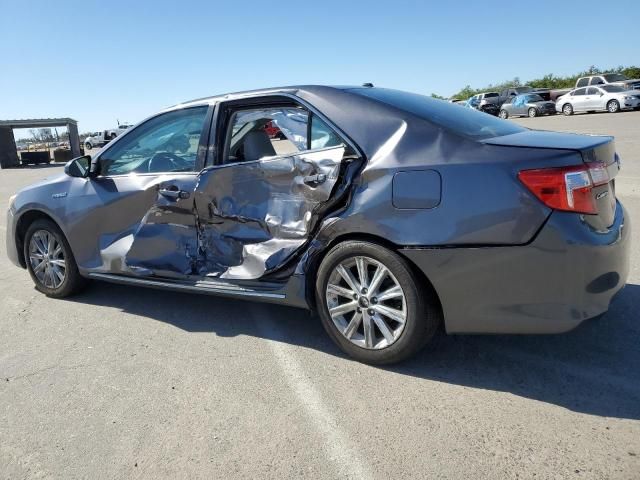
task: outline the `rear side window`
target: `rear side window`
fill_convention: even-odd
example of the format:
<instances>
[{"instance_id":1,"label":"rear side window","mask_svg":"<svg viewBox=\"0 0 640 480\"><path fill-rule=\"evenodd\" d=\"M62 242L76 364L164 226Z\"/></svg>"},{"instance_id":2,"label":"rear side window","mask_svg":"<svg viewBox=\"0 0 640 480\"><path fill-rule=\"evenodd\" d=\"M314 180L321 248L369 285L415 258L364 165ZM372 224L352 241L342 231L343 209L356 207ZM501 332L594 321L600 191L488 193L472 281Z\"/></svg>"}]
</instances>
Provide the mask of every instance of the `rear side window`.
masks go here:
<instances>
[{"instance_id":1,"label":"rear side window","mask_svg":"<svg viewBox=\"0 0 640 480\"><path fill-rule=\"evenodd\" d=\"M345 145L341 138L323 121L315 115L302 108L293 106L287 107L269 107L239 110L232 114L227 137L225 142L226 148L224 163L230 163L259 160L268 157L293 155L304 151Z\"/></svg>"},{"instance_id":2,"label":"rear side window","mask_svg":"<svg viewBox=\"0 0 640 480\"><path fill-rule=\"evenodd\" d=\"M595 95L599 94L599 92L597 88L591 87L587 89L587 95Z\"/></svg>"},{"instance_id":3,"label":"rear side window","mask_svg":"<svg viewBox=\"0 0 640 480\"><path fill-rule=\"evenodd\" d=\"M576 85L578 87L583 87L588 85L588 78L582 78L580 79L579 79Z\"/></svg>"},{"instance_id":4,"label":"rear side window","mask_svg":"<svg viewBox=\"0 0 640 480\"><path fill-rule=\"evenodd\" d=\"M602 77L593 77L591 80L590 85L598 85L603 84L605 83Z\"/></svg>"},{"instance_id":5,"label":"rear side window","mask_svg":"<svg viewBox=\"0 0 640 480\"><path fill-rule=\"evenodd\" d=\"M412 114L439 126L454 133L465 137L479 140L521 132L527 130L515 124L472 109L461 109L447 102L412 93L395 90L378 88L369 88L365 89L352 89L351 92L383 103Z\"/></svg>"}]
</instances>

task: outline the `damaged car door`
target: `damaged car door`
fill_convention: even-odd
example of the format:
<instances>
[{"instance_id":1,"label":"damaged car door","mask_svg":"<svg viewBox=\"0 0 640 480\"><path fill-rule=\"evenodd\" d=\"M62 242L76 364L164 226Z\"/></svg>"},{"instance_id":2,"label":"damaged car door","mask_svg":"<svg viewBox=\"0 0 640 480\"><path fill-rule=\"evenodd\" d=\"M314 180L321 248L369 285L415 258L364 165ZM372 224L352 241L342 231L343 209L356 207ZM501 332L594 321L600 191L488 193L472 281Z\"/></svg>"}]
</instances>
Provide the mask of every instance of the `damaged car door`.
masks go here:
<instances>
[{"instance_id":1,"label":"damaged car door","mask_svg":"<svg viewBox=\"0 0 640 480\"><path fill-rule=\"evenodd\" d=\"M217 141L220 148L214 165L200 173L194 195L200 252L199 276L229 279L258 279L281 266L304 246L332 199L338 183L342 181L344 166L353 159L350 148L328 124L315 114L297 105L254 107L230 106L222 104L218 116ZM282 134L273 138L266 130L276 126Z\"/></svg>"},{"instance_id":2,"label":"damaged car door","mask_svg":"<svg viewBox=\"0 0 640 480\"><path fill-rule=\"evenodd\" d=\"M209 105L166 112L149 119L129 132L97 156L98 172L71 195L78 198L78 207L87 213L75 223L73 238L97 238L97 245L91 247L86 259L80 253L79 265L92 272L130 275L186 278L192 275L197 256L196 220L193 205L193 192L203 166L209 127ZM86 246L78 249L81 253L90 247Z\"/></svg>"}]
</instances>

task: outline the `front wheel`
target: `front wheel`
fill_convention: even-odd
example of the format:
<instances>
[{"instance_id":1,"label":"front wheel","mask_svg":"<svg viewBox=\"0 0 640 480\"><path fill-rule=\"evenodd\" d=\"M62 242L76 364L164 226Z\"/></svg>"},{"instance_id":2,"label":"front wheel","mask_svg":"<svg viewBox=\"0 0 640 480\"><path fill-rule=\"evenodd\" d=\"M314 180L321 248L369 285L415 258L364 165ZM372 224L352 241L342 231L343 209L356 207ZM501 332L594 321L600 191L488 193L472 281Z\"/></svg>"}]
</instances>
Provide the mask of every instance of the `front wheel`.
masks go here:
<instances>
[{"instance_id":1,"label":"front wheel","mask_svg":"<svg viewBox=\"0 0 640 480\"><path fill-rule=\"evenodd\" d=\"M536 108L531 107L528 111L528 115L531 119L532 118L536 117L538 113Z\"/></svg>"},{"instance_id":2,"label":"front wheel","mask_svg":"<svg viewBox=\"0 0 640 480\"><path fill-rule=\"evenodd\" d=\"M48 296L56 298L63 298L78 292L84 287L86 280L79 274L77 266L69 245L60 229L50 220L41 219L33 222L27 230L24 243L24 254L27 268L37 289Z\"/></svg>"},{"instance_id":3,"label":"front wheel","mask_svg":"<svg viewBox=\"0 0 640 480\"><path fill-rule=\"evenodd\" d=\"M571 104L567 103L562 107L562 111L565 116L568 116L573 115L574 112Z\"/></svg>"},{"instance_id":4,"label":"front wheel","mask_svg":"<svg viewBox=\"0 0 640 480\"><path fill-rule=\"evenodd\" d=\"M608 112L612 113L616 113L620 111L620 105L618 101L616 100L610 100L607 104L607 108Z\"/></svg>"},{"instance_id":5,"label":"front wheel","mask_svg":"<svg viewBox=\"0 0 640 480\"><path fill-rule=\"evenodd\" d=\"M336 246L325 257L318 271L316 287L316 299L318 311L324 327L334 342L346 353L357 360L372 364L391 364L405 359L416 353L435 333L441 320L441 315L438 303L430 289L414 274L405 260L397 254L379 245L361 241L347 241Z\"/></svg>"},{"instance_id":6,"label":"front wheel","mask_svg":"<svg viewBox=\"0 0 640 480\"><path fill-rule=\"evenodd\" d=\"M85 144L85 148L89 150L91 150L93 147L91 143L90 142L86 142Z\"/></svg>"},{"instance_id":7,"label":"front wheel","mask_svg":"<svg viewBox=\"0 0 640 480\"><path fill-rule=\"evenodd\" d=\"M499 117L503 119L507 119L508 117L509 116L507 111L503 109L504 110L500 110L499 115Z\"/></svg>"}]
</instances>

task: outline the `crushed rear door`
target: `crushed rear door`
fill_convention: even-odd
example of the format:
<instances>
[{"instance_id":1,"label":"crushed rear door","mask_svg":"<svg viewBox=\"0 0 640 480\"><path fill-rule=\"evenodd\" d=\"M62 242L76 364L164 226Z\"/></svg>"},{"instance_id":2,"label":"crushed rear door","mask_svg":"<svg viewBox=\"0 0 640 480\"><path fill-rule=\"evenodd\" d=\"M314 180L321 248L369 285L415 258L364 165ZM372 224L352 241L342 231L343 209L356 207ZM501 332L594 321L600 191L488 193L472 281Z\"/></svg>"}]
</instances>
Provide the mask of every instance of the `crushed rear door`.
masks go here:
<instances>
[{"instance_id":1,"label":"crushed rear door","mask_svg":"<svg viewBox=\"0 0 640 480\"><path fill-rule=\"evenodd\" d=\"M256 279L284 264L306 243L317 222L321 219L321 211L330 199L341 176L345 147L341 146L284 156L217 166L204 170L199 176L194 196L199 248L197 275L233 279Z\"/></svg>"}]
</instances>

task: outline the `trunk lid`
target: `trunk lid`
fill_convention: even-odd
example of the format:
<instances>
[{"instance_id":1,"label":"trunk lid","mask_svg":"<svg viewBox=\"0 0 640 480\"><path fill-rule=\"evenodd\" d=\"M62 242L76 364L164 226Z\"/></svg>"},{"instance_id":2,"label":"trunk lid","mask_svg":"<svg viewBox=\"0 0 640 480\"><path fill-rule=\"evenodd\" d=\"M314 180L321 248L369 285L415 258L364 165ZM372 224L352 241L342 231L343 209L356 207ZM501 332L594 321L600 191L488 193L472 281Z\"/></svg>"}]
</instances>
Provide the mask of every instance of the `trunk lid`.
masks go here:
<instances>
[{"instance_id":1,"label":"trunk lid","mask_svg":"<svg viewBox=\"0 0 640 480\"><path fill-rule=\"evenodd\" d=\"M601 163L604 167L608 175L608 181L594 187L591 192L597 210L597 214L584 214L584 220L595 229L599 231L604 231L613 224L615 217L616 202L615 191L615 180L620 168L620 160L615 150L614 138L607 136L594 136L542 131L528 130L520 133L487 139L482 143L501 146L527 148L536 148L558 150L568 150L578 152L586 165ZM541 169L548 165L540 165ZM592 179L597 183L596 179Z\"/></svg>"}]
</instances>

